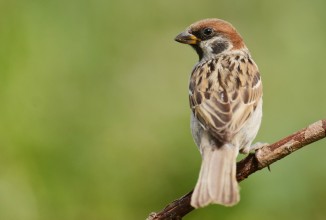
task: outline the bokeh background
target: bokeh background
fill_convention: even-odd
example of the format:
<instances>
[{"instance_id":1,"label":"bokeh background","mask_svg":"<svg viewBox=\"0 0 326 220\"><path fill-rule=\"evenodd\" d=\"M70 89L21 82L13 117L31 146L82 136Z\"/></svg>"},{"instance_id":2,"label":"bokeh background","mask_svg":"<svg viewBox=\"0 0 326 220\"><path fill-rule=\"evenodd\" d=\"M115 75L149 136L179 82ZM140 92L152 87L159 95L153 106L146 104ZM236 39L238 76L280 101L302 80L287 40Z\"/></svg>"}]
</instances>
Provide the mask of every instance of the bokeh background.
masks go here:
<instances>
[{"instance_id":1,"label":"bokeh background","mask_svg":"<svg viewBox=\"0 0 326 220\"><path fill-rule=\"evenodd\" d=\"M326 2L321 0L309 1L258 0L244 1L225 0L177 1L123 0L119 1L87 0L26 1L12 0L0 0L0 220L110 220L145 219L150 212L160 210L168 203L192 189L196 181L201 159L191 137L189 128L188 85L189 74L197 59L195 52L187 46L175 43L173 38L193 22L203 18L216 17L230 21L241 33L261 71L264 83L264 117L257 141L273 142L326 116L325 88L326 76ZM325 162L326 142L322 140L303 149L271 166L272 173L264 170L253 175L241 184L241 203L233 208L212 206L192 212L184 219L225 219L229 220L250 219L326 219L326 166Z\"/></svg>"}]
</instances>

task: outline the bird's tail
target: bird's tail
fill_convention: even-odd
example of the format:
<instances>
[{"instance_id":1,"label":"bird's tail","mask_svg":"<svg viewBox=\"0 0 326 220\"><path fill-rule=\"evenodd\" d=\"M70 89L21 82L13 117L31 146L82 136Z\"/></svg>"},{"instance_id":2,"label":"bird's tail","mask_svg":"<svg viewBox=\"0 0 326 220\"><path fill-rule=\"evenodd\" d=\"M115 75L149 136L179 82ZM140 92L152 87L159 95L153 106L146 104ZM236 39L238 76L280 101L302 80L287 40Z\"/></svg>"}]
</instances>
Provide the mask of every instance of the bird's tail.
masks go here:
<instances>
[{"instance_id":1,"label":"bird's tail","mask_svg":"<svg viewBox=\"0 0 326 220\"><path fill-rule=\"evenodd\" d=\"M207 144L201 146L202 159L202 163L198 181L194 190L191 200L191 205L196 208L203 207L209 204L213 203L220 204L226 206L230 206L234 205L239 202L240 198L238 184L236 178L236 159L238 152L238 148L230 144L226 144L218 148L210 146Z\"/></svg>"}]
</instances>

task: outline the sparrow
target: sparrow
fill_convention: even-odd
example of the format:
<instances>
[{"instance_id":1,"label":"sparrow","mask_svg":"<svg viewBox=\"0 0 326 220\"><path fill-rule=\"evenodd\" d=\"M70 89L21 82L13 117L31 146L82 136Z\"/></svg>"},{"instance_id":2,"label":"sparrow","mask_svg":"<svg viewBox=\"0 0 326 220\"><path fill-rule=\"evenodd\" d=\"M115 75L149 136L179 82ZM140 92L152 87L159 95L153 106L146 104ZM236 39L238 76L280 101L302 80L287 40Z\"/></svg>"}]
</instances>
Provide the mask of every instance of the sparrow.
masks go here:
<instances>
[{"instance_id":1,"label":"sparrow","mask_svg":"<svg viewBox=\"0 0 326 220\"><path fill-rule=\"evenodd\" d=\"M262 115L262 82L258 68L251 56L249 51L240 35L230 23L219 19L205 19L192 24L174 39L181 43L190 45L197 53L200 61L195 65L190 77L189 90L189 99L191 111L191 130L193 138L202 156L202 161L198 180L191 198L191 205L195 208L203 207L212 204L220 204L226 206L232 206L238 203L240 199L238 183L236 177L236 159L239 152L246 154L261 147L261 144L251 145L260 127Z\"/></svg>"}]
</instances>

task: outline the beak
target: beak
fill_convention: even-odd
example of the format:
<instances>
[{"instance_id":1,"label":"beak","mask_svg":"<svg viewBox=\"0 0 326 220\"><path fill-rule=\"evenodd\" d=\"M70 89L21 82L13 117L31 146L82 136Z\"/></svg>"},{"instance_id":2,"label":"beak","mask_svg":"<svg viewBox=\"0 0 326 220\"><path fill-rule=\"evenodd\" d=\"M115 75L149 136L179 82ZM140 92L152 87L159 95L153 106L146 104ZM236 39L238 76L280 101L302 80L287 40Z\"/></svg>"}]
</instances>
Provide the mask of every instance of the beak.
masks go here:
<instances>
[{"instance_id":1,"label":"beak","mask_svg":"<svg viewBox=\"0 0 326 220\"><path fill-rule=\"evenodd\" d=\"M175 37L175 40L178 42L186 44L193 45L198 44L196 43L200 42L200 39L199 39L195 36L191 34L187 31L180 33L179 35Z\"/></svg>"}]
</instances>

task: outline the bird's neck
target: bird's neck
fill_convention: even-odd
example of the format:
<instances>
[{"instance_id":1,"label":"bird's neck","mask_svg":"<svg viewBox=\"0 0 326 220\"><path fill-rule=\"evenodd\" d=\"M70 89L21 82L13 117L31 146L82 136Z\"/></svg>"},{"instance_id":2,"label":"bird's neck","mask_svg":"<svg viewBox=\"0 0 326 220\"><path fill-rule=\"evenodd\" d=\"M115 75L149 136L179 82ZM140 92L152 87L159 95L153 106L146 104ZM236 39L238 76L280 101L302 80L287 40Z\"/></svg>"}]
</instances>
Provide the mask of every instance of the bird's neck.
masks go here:
<instances>
[{"instance_id":1,"label":"bird's neck","mask_svg":"<svg viewBox=\"0 0 326 220\"><path fill-rule=\"evenodd\" d=\"M199 55L199 63L201 63L206 62L210 60L217 59L220 57L225 56L232 56L241 55L250 56L250 54L249 50L245 47L244 47L240 49L227 49L221 52L216 54L214 53L204 53L201 49L199 52L196 50L198 54ZM203 53L202 54L201 54L198 53Z\"/></svg>"}]
</instances>

